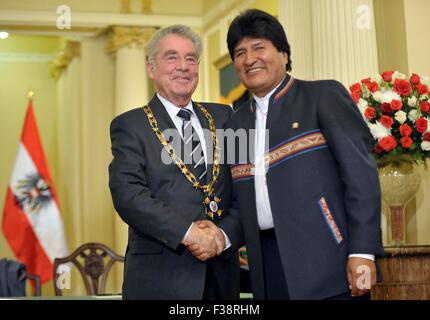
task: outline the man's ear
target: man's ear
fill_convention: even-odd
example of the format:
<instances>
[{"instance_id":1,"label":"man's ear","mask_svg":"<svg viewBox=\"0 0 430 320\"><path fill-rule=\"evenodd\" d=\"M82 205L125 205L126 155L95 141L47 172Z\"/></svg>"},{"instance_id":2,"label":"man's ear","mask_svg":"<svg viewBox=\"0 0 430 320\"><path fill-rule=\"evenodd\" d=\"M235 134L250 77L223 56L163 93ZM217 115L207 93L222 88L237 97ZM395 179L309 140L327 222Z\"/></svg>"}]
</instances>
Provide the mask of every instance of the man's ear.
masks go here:
<instances>
[{"instance_id":1,"label":"man's ear","mask_svg":"<svg viewBox=\"0 0 430 320\"><path fill-rule=\"evenodd\" d=\"M289 60L289 57L287 53L286 52L282 52L283 57L285 64L288 64Z\"/></svg>"},{"instance_id":2,"label":"man's ear","mask_svg":"<svg viewBox=\"0 0 430 320\"><path fill-rule=\"evenodd\" d=\"M150 79L154 79L154 77L155 65L153 63L149 62L148 61L146 65L147 69L148 75Z\"/></svg>"}]
</instances>

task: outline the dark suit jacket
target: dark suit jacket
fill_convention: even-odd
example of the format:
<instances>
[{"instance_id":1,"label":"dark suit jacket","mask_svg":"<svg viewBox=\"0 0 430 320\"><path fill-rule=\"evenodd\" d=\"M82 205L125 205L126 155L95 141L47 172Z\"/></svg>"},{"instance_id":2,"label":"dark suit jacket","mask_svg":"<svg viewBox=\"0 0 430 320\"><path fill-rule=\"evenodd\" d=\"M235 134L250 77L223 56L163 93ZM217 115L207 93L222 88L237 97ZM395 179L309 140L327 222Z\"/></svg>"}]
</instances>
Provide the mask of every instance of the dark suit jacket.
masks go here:
<instances>
[{"instance_id":1,"label":"dark suit jacket","mask_svg":"<svg viewBox=\"0 0 430 320\"><path fill-rule=\"evenodd\" d=\"M375 162L370 153L370 133L361 116L358 109L343 86L339 82L329 80L309 82L292 79L289 75L270 98L267 125L269 132L270 166L266 177L277 240L290 297L294 299L319 299L337 295L348 291L346 265L349 253L383 255L380 225L380 188ZM238 211L233 210L239 217L247 247L254 297L265 299L260 242L255 199L254 179L250 163L253 156L249 154L246 162L232 166L234 205ZM233 129L244 128L248 131L255 128L255 105L248 102L236 112L228 126ZM234 238L239 246L244 239Z\"/></svg>"},{"instance_id":2,"label":"dark suit jacket","mask_svg":"<svg viewBox=\"0 0 430 320\"><path fill-rule=\"evenodd\" d=\"M195 189L174 163L167 165L161 161L162 146L151 128L143 108L138 108L120 115L113 120L111 126L111 136L113 159L109 168L110 179L109 183L115 208L121 217L129 226L129 238L126 255L123 293L124 299L202 299L205 281L206 265L193 257L180 242L193 221L206 219L203 203L204 193L199 189ZM223 299L234 299L239 297L239 273L238 256L225 254L221 257L209 260L213 267ZM225 176L229 174L223 165L214 192L223 199L225 214L219 226L229 225L230 185L225 183ZM179 135L165 108L155 95L149 104L161 130L171 129ZM204 106L214 119L217 128L222 127L230 117L231 109L224 105L204 103ZM209 129L208 121L194 103L194 109L203 128ZM212 165L208 165L208 181L212 176ZM206 143L210 148L212 143Z\"/></svg>"}]
</instances>

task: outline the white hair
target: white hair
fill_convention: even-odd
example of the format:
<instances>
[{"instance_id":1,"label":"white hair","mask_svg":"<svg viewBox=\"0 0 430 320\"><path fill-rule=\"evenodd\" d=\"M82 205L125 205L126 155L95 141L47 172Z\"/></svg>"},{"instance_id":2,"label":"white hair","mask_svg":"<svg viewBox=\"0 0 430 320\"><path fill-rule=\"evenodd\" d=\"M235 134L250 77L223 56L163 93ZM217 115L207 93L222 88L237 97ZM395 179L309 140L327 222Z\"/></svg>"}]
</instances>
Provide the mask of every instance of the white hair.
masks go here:
<instances>
[{"instance_id":1,"label":"white hair","mask_svg":"<svg viewBox=\"0 0 430 320\"><path fill-rule=\"evenodd\" d=\"M199 60L201 55L202 49L202 44L200 36L189 28L189 27L181 24L177 24L159 30L155 33L150 41L147 46L147 53L148 59L147 57L148 62L152 64L155 67L154 63L153 63L158 50L160 41L166 36L170 34L174 34L185 38L191 40L194 46L196 54L197 59Z\"/></svg>"}]
</instances>

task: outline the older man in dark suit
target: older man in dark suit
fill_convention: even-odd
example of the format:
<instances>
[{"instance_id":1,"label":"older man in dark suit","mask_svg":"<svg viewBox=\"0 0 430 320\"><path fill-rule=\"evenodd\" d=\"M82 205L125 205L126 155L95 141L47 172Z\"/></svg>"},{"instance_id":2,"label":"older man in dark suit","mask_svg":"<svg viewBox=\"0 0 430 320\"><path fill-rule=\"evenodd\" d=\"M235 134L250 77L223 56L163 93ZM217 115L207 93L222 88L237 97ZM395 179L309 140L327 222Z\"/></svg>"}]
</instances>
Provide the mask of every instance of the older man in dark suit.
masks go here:
<instances>
[{"instance_id":1,"label":"older man in dark suit","mask_svg":"<svg viewBox=\"0 0 430 320\"><path fill-rule=\"evenodd\" d=\"M237 254L230 252L228 237L222 229L231 230L232 219L229 215L230 197L230 185L225 182L229 175L217 157L219 142L216 138L215 130L222 127L231 115L231 108L224 105L193 102L191 97L198 83L198 66L201 50L201 42L198 36L184 25L175 25L158 31L148 45L148 72L155 85L157 93L148 104L120 115L113 120L111 126L111 135L113 159L109 168L111 193L116 210L129 227L129 238L126 255L123 289L123 298L129 299L238 299L239 266ZM200 249L194 250L195 258L189 248L192 244Z\"/></svg>"},{"instance_id":2,"label":"older man in dark suit","mask_svg":"<svg viewBox=\"0 0 430 320\"><path fill-rule=\"evenodd\" d=\"M243 228L244 239L229 237L235 247L246 241L254 297L258 299L346 299L356 296L368 297L368 292L376 281L375 256L383 254L380 225L380 190L376 166L370 152L371 136L357 108L345 89L340 83L332 80L310 82L295 79L285 72L291 70L291 51L282 25L273 16L258 10L249 10L234 19L229 28L227 40L230 55L242 82L253 95L252 99L239 108L228 125L232 129L256 130L255 140L251 142L254 152L250 152L245 162L238 162L231 166L233 182L233 206Z\"/></svg>"}]
</instances>

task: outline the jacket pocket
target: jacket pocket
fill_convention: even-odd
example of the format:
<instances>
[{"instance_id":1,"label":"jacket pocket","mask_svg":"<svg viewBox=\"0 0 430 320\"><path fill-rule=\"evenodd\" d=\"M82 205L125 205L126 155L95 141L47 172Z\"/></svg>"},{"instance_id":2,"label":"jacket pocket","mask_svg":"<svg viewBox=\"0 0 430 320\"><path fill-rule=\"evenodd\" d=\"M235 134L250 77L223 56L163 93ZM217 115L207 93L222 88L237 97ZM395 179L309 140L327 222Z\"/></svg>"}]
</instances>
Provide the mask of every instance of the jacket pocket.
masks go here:
<instances>
[{"instance_id":1,"label":"jacket pocket","mask_svg":"<svg viewBox=\"0 0 430 320\"><path fill-rule=\"evenodd\" d=\"M327 226L329 230L337 244L339 244L343 241L343 237L337 224L328 206L326 199L322 196L318 201L318 205L320 209L320 211Z\"/></svg>"},{"instance_id":2,"label":"jacket pocket","mask_svg":"<svg viewBox=\"0 0 430 320\"><path fill-rule=\"evenodd\" d=\"M129 243L129 252L132 254L159 254L163 251L164 245L155 241L139 239L140 240L131 240Z\"/></svg>"}]
</instances>

